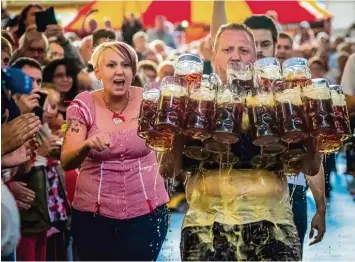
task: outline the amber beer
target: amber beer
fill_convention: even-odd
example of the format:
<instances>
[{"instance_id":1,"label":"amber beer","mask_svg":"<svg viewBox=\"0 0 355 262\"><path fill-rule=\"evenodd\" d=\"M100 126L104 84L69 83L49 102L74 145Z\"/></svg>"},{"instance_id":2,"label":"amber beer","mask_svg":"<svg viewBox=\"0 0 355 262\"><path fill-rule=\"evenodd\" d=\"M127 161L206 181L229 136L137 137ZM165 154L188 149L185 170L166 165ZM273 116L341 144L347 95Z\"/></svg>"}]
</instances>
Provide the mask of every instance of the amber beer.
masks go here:
<instances>
[{"instance_id":1,"label":"amber beer","mask_svg":"<svg viewBox=\"0 0 355 262\"><path fill-rule=\"evenodd\" d=\"M335 132L331 134L320 136L317 141L317 145L320 152L327 153L333 152L339 150L342 144L342 142L346 140L351 137L350 123L344 94L343 94L340 86L336 85L332 85L330 88L330 92L332 101L333 109L333 115L335 128Z\"/></svg>"},{"instance_id":2,"label":"amber beer","mask_svg":"<svg viewBox=\"0 0 355 262\"><path fill-rule=\"evenodd\" d=\"M344 141L351 137L350 121L349 118L346 102L344 94L343 94L341 86L337 85L331 85L330 88L331 97L333 105L334 119L336 134L341 135L341 141Z\"/></svg>"},{"instance_id":3,"label":"amber beer","mask_svg":"<svg viewBox=\"0 0 355 262\"><path fill-rule=\"evenodd\" d=\"M324 137L322 138L330 137L330 135L335 133L335 127L333 115L333 105L332 101L328 87L328 83L326 79L315 79L311 81L313 84L303 90L303 100L305 108L306 118L307 124L310 134L314 137Z\"/></svg>"},{"instance_id":4,"label":"amber beer","mask_svg":"<svg viewBox=\"0 0 355 262\"><path fill-rule=\"evenodd\" d=\"M158 105L158 102L159 96L156 101L152 100L145 99L143 98L140 109L140 111L138 123L138 136L144 139L146 139L149 137L150 133L155 132L154 127L155 118Z\"/></svg>"},{"instance_id":5,"label":"amber beer","mask_svg":"<svg viewBox=\"0 0 355 262\"><path fill-rule=\"evenodd\" d=\"M241 130L241 126L244 109L243 100L235 94L233 94L229 89L225 89L217 98L216 109L216 114L213 128L213 132L212 137L215 141L229 144L236 143L239 139Z\"/></svg>"},{"instance_id":6,"label":"amber beer","mask_svg":"<svg viewBox=\"0 0 355 262\"><path fill-rule=\"evenodd\" d=\"M189 86L194 85L200 85L202 78L202 72L200 73L193 73L179 74L177 73L175 74L176 76L184 78L187 82Z\"/></svg>"},{"instance_id":7,"label":"amber beer","mask_svg":"<svg viewBox=\"0 0 355 262\"><path fill-rule=\"evenodd\" d=\"M205 89L200 89L195 92L188 98L185 117L184 128L184 134L194 139L198 139L203 141L211 136L211 128L212 122L214 118L215 108L215 96L214 91Z\"/></svg>"},{"instance_id":8,"label":"amber beer","mask_svg":"<svg viewBox=\"0 0 355 262\"><path fill-rule=\"evenodd\" d=\"M160 85L155 83L149 83L144 86L142 102L140 108L138 123L138 134L141 138L146 139L146 143L148 147L155 151L162 152L172 148L173 144L173 138L171 134L163 134L154 129L154 124L160 95L160 91L156 85Z\"/></svg>"},{"instance_id":9,"label":"amber beer","mask_svg":"<svg viewBox=\"0 0 355 262\"><path fill-rule=\"evenodd\" d=\"M274 99L272 93L268 93L264 94L260 94L253 96L247 96L247 105L249 120L251 128L251 135L253 139L253 143L258 146L266 146L275 143L279 141L278 128L278 123L276 117L276 111Z\"/></svg>"},{"instance_id":10,"label":"amber beer","mask_svg":"<svg viewBox=\"0 0 355 262\"><path fill-rule=\"evenodd\" d=\"M296 57L285 60L282 66L283 66L283 77L285 80L285 89L290 89L297 90L299 93L305 88L312 85L310 70L308 66L308 62L307 59L299 57Z\"/></svg>"},{"instance_id":11,"label":"amber beer","mask_svg":"<svg viewBox=\"0 0 355 262\"><path fill-rule=\"evenodd\" d=\"M228 86L230 90L239 95L240 95L244 93L245 94L251 91L254 85L253 84L253 65L250 63L244 64L237 62L232 62L228 64L227 73Z\"/></svg>"},{"instance_id":12,"label":"amber beer","mask_svg":"<svg viewBox=\"0 0 355 262\"><path fill-rule=\"evenodd\" d=\"M187 93L187 84L185 80L178 77L170 76L166 77L162 80L162 84L161 95L159 101L155 123L155 130L162 132L168 132L177 134L181 133L182 129L184 116L185 112L185 101Z\"/></svg>"},{"instance_id":13,"label":"amber beer","mask_svg":"<svg viewBox=\"0 0 355 262\"><path fill-rule=\"evenodd\" d=\"M175 70L175 76L184 78L187 82L189 87L192 86L199 86L201 83L203 72L203 61L199 56L191 54L184 54L180 56L179 57L176 63Z\"/></svg>"},{"instance_id":14,"label":"amber beer","mask_svg":"<svg viewBox=\"0 0 355 262\"><path fill-rule=\"evenodd\" d=\"M283 84L281 71L281 67L278 59L270 57L266 58L265 58L257 60L254 65L256 76L257 83L259 87L262 91L267 92L282 90L283 88Z\"/></svg>"},{"instance_id":15,"label":"amber beer","mask_svg":"<svg viewBox=\"0 0 355 262\"><path fill-rule=\"evenodd\" d=\"M306 125L305 114L300 94L296 90L288 89L281 93L277 93L275 96L277 109L277 118L280 124L280 132L281 138L284 142L289 143L297 143L303 140L308 137L307 127Z\"/></svg>"},{"instance_id":16,"label":"amber beer","mask_svg":"<svg viewBox=\"0 0 355 262\"><path fill-rule=\"evenodd\" d=\"M149 135L146 140L146 143L147 147L155 151L160 152L164 152L173 148L173 146L175 135L174 133L153 131Z\"/></svg>"}]
</instances>

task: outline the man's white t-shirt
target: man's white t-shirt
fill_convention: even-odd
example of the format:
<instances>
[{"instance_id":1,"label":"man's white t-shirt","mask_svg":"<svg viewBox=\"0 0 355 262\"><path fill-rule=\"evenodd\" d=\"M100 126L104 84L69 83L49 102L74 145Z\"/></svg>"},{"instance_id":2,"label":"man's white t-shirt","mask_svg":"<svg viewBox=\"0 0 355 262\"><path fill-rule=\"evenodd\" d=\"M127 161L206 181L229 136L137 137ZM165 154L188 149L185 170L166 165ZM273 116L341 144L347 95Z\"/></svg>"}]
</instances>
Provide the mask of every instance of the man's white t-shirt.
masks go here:
<instances>
[{"instance_id":1,"label":"man's white t-shirt","mask_svg":"<svg viewBox=\"0 0 355 262\"><path fill-rule=\"evenodd\" d=\"M343 89L344 94L351 96L355 96L355 54L352 54L348 59L348 60L344 69L343 76L342 75L341 85Z\"/></svg>"},{"instance_id":2,"label":"man's white t-shirt","mask_svg":"<svg viewBox=\"0 0 355 262\"><path fill-rule=\"evenodd\" d=\"M307 184L306 181L305 175L301 172L298 176L294 176L286 178L288 179L288 184L298 185L306 187Z\"/></svg>"}]
</instances>

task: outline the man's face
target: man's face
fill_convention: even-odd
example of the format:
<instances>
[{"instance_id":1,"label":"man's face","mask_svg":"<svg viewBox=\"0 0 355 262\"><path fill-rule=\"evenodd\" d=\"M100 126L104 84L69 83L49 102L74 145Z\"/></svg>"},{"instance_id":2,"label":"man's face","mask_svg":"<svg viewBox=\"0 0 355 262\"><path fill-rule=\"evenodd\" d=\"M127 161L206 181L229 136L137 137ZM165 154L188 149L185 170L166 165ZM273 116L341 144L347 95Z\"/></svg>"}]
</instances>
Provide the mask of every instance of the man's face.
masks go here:
<instances>
[{"instance_id":1,"label":"man's face","mask_svg":"<svg viewBox=\"0 0 355 262\"><path fill-rule=\"evenodd\" d=\"M213 53L213 64L221 78L224 83L226 82L226 72L227 66L229 62L235 62L254 63L256 59L255 47L251 37L249 36L247 32L240 30L226 30L222 32L218 41L216 48Z\"/></svg>"},{"instance_id":2,"label":"man's face","mask_svg":"<svg viewBox=\"0 0 355 262\"><path fill-rule=\"evenodd\" d=\"M37 68L29 66L30 65L26 65L21 68L21 69L24 73L28 75L32 80L32 92L38 91L41 89L42 79L42 75L41 71Z\"/></svg>"},{"instance_id":3,"label":"man's face","mask_svg":"<svg viewBox=\"0 0 355 262\"><path fill-rule=\"evenodd\" d=\"M24 57L28 57L32 58L36 60L42 65L43 65L45 60L46 54L47 52L45 43L43 39L39 39L39 40L31 42L24 52Z\"/></svg>"},{"instance_id":4,"label":"man's face","mask_svg":"<svg viewBox=\"0 0 355 262\"><path fill-rule=\"evenodd\" d=\"M279 38L277 46L276 55L276 56L279 60L281 64L286 60L292 57L293 50L292 47L292 43L289 39L285 38Z\"/></svg>"},{"instance_id":5,"label":"man's face","mask_svg":"<svg viewBox=\"0 0 355 262\"><path fill-rule=\"evenodd\" d=\"M252 30L254 37L256 48L257 55L257 59L259 59L267 57L274 57L275 55L275 48L272 37L272 34L270 30L262 29L255 29L253 30Z\"/></svg>"}]
</instances>

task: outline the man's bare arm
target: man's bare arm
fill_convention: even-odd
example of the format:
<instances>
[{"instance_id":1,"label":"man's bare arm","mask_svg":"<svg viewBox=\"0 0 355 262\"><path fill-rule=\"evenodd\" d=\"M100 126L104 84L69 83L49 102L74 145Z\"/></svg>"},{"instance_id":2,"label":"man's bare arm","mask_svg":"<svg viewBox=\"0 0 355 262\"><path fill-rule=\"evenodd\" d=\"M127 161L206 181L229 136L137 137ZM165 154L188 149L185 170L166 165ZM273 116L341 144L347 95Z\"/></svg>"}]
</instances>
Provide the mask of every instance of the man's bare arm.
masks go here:
<instances>
[{"instance_id":1,"label":"man's bare arm","mask_svg":"<svg viewBox=\"0 0 355 262\"><path fill-rule=\"evenodd\" d=\"M211 28L211 34L212 44L214 44L214 41L218 30L222 25L227 24L227 20L225 8L225 1L223 0L215 0L214 2L212 19Z\"/></svg>"},{"instance_id":2,"label":"man's bare arm","mask_svg":"<svg viewBox=\"0 0 355 262\"><path fill-rule=\"evenodd\" d=\"M324 172L323 165L321 165L321 167L317 175L313 176L306 176L307 179L315 201L316 205L317 212L322 212L324 213L326 208L325 203L325 185Z\"/></svg>"}]
</instances>

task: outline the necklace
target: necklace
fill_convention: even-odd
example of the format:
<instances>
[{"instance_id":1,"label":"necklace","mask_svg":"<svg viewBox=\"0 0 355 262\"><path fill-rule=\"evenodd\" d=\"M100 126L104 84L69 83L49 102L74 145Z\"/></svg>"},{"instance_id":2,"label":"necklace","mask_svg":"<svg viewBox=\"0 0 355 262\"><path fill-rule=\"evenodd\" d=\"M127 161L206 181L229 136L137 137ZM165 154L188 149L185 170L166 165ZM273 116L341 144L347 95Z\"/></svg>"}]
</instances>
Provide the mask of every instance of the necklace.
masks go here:
<instances>
[{"instance_id":1,"label":"necklace","mask_svg":"<svg viewBox=\"0 0 355 262\"><path fill-rule=\"evenodd\" d=\"M129 102L130 98L130 92L128 92L128 95L127 100L122 110L118 113L113 110L112 110L107 101L104 95L104 93L102 93L103 100L108 110L109 109L113 114L112 119L114 123L115 124L117 125L123 122L125 122L125 120L124 116L121 116L121 115L126 108Z\"/></svg>"}]
</instances>

